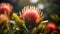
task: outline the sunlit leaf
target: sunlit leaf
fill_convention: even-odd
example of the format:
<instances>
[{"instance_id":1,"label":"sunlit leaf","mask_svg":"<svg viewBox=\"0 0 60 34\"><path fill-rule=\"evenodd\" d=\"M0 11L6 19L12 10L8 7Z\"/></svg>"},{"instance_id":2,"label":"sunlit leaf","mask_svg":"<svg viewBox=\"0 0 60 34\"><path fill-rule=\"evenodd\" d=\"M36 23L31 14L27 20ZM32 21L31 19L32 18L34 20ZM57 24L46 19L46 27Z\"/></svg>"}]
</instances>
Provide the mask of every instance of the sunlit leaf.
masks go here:
<instances>
[{"instance_id":1,"label":"sunlit leaf","mask_svg":"<svg viewBox=\"0 0 60 34\"><path fill-rule=\"evenodd\" d=\"M16 13L13 13L12 17L15 19L17 25L22 29L24 28L21 22L20 21L20 20Z\"/></svg>"}]
</instances>

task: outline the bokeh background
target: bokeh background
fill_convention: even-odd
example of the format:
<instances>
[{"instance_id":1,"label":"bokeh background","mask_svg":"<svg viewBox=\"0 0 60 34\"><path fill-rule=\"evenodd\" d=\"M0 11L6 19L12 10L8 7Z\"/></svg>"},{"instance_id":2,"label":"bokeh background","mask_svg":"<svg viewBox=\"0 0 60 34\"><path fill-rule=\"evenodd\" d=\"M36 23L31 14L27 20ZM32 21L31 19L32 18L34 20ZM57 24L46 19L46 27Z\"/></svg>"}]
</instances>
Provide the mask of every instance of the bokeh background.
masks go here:
<instances>
[{"instance_id":1,"label":"bokeh background","mask_svg":"<svg viewBox=\"0 0 60 34\"><path fill-rule=\"evenodd\" d=\"M13 4L14 12L19 12L19 10L21 10L24 6L28 5L32 5L36 6L40 9L48 12L49 13L53 12L51 13L57 13L59 16L60 12L60 1L59 3L60 0L0 0L0 4L2 2L6 2L11 4L12 6ZM47 7L47 11L46 9Z\"/></svg>"}]
</instances>

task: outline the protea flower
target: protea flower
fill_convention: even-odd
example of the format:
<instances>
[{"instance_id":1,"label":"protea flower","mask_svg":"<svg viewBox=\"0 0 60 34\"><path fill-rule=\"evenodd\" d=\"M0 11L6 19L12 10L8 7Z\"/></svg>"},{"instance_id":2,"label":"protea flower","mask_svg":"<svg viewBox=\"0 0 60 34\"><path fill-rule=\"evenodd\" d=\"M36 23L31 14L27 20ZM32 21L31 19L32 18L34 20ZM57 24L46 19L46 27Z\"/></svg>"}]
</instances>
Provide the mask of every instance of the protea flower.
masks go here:
<instances>
[{"instance_id":1,"label":"protea flower","mask_svg":"<svg viewBox=\"0 0 60 34\"><path fill-rule=\"evenodd\" d=\"M10 14L12 11L12 6L8 3L0 3L0 14L5 12L6 10L6 13L10 15Z\"/></svg>"},{"instance_id":2,"label":"protea flower","mask_svg":"<svg viewBox=\"0 0 60 34\"><path fill-rule=\"evenodd\" d=\"M8 30L7 29L8 24L9 26L10 21L7 15L1 14L0 15L0 25L4 28L3 29L6 34ZM4 26L5 27L3 27L3 26Z\"/></svg>"},{"instance_id":3,"label":"protea flower","mask_svg":"<svg viewBox=\"0 0 60 34\"><path fill-rule=\"evenodd\" d=\"M24 22L24 18L25 16L28 20L30 25L33 26L37 20L38 21L42 16L42 13L39 9L34 6L27 6L23 8L21 14L20 12L20 17Z\"/></svg>"},{"instance_id":4,"label":"protea flower","mask_svg":"<svg viewBox=\"0 0 60 34\"><path fill-rule=\"evenodd\" d=\"M0 23L1 25L4 21L4 24L6 24L6 27L8 25L10 21L8 17L9 16L3 15L5 14L1 14L0 17Z\"/></svg>"},{"instance_id":5,"label":"protea flower","mask_svg":"<svg viewBox=\"0 0 60 34\"><path fill-rule=\"evenodd\" d=\"M48 23L46 27L46 29L52 31L56 31L57 28L55 24L53 23Z\"/></svg>"}]
</instances>

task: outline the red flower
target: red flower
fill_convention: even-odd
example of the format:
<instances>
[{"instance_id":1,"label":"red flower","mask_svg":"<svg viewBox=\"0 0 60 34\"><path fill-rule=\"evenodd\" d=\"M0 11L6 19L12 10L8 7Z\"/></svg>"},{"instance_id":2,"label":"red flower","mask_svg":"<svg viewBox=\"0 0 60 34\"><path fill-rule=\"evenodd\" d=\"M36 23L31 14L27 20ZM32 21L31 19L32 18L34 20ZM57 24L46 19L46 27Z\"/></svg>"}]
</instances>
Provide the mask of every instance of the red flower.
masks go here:
<instances>
[{"instance_id":1,"label":"red flower","mask_svg":"<svg viewBox=\"0 0 60 34\"><path fill-rule=\"evenodd\" d=\"M22 11L22 13L20 13L20 19L21 17L24 21L24 17L26 17L30 23L32 25L41 18L42 14L42 13L39 9L34 6L28 6L24 7L24 9Z\"/></svg>"},{"instance_id":2,"label":"red flower","mask_svg":"<svg viewBox=\"0 0 60 34\"><path fill-rule=\"evenodd\" d=\"M0 6L0 14L3 13L4 13L5 10L9 15L12 11L12 6L10 4L6 3L1 3Z\"/></svg>"},{"instance_id":3,"label":"red flower","mask_svg":"<svg viewBox=\"0 0 60 34\"><path fill-rule=\"evenodd\" d=\"M56 31L56 27L57 28L55 24L53 23L48 23L46 27L48 29L46 30Z\"/></svg>"}]
</instances>

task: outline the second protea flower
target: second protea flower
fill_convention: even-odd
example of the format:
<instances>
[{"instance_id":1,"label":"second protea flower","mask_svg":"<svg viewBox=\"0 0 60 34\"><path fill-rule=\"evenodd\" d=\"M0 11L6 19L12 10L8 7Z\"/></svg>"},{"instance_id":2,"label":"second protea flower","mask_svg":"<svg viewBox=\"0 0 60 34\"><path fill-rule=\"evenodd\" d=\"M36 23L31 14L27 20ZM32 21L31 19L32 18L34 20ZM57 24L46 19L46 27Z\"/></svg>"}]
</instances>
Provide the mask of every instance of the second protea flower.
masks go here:
<instances>
[{"instance_id":1,"label":"second protea flower","mask_svg":"<svg viewBox=\"0 0 60 34\"><path fill-rule=\"evenodd\" d=\"M9 16L11 14L12 10L12 6L8 3L0 3L0 14L4 13L5 11Z\"/></svg>"},{"instance_id":2,"label":"second protea flower","mask_svg":"<svg viewBox=\"0 0 60 34\"><path fill-rule=\"evenodd\" d=\"M29 23L29 25L33 26L37 20L38 21L42 16L42 13L39 9L34 6L27 6L22 9L22 13L20 13L20 17L24 22L24 17L26 17L28 19Z\"/></svg>"},{"instance_id":3,"label":"second protea flower","mask_svg":"<svg viewBox=\"0 0 60 34\"><path fill-rule=\"evenodd\" d=\"M4 24L8 25L10 21L8 16L3 14L1 14L0 17L0 23L1 25L4 21Z\"/></svg>"},{"instance_id":4,"label":"second protea flower","mask_svg":"<svg viewBox=\"0 0 60 34\"><path fill-rule=\"evenodd\" d=\"M52 23L48 23L46 27L47 30L51 29L49 30L53 31L56 31L57 27L56 28L56 24L55 24L51 22Z\"/></svg>"}]
</instances>

